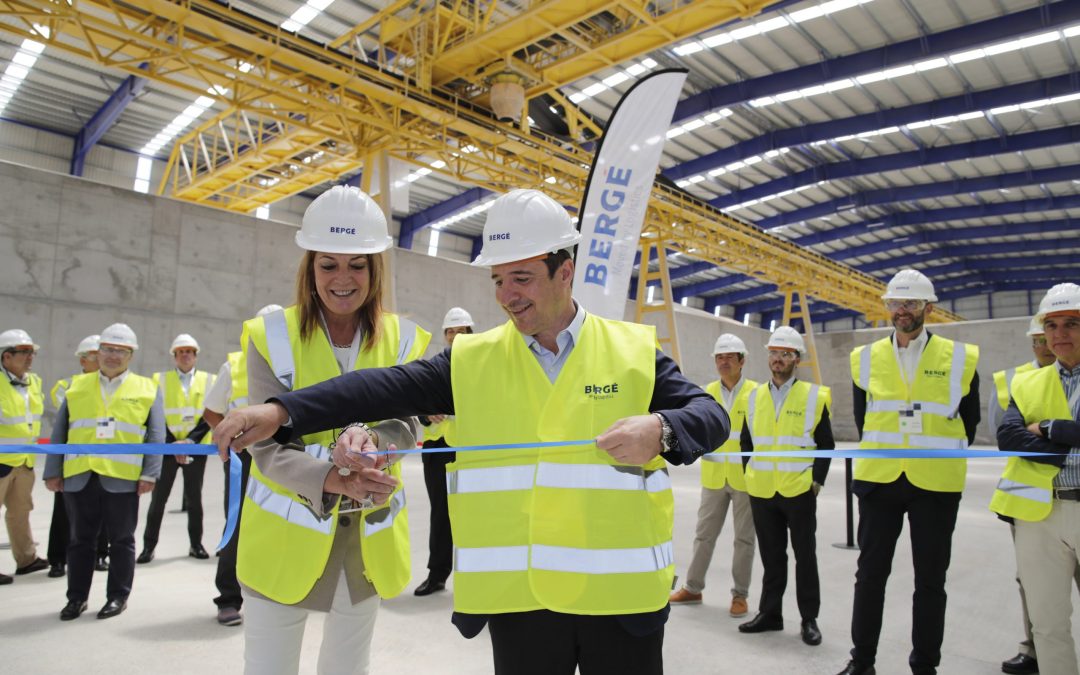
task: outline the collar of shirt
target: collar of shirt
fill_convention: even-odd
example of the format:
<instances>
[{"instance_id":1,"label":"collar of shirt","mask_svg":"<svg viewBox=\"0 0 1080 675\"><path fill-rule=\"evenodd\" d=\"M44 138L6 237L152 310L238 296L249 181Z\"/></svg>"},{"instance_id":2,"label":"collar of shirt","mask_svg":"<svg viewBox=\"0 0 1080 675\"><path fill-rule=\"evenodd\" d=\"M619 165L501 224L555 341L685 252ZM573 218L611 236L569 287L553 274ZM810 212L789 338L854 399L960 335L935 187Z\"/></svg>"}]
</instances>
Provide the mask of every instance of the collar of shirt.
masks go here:
<instances>
[{"instance_id":1,"label":"collar of shirt","mask_svg":"<svg viewBox=\"0 0 1080 675\"><path fill-rule=\"evenodd\" d=\"M24 387L28 387L29 383L29 378L25 375L21 378L17 377L5 368L1 367L0 368L3 372L9 381L13 386Z\"/></svg>"},{"instance_id":2,"label":"collar of shirt","mask_svg":"<svg viewBox=\"0 0 1080 675\"><path fill-rule=\"evenodd\" d=\"M740 375L741 376L732 389L728 389L721 379L721 393L724 400L724 407L730 410L734 403L735 396L740 389L744 382L744 377Z\"/></svg>"},{"instance_id":3,"label":"collar of shirt","mask_svg":"<svg viewBox=\"0 0 1080 675\"><path fill-rule=\"evenodd\" d=\"M778 419L783 404L797 379L798 378L793 376L783 384L777 387L772 379L769 380L769 388L774 404L774 411Z\"/></svg>"},{"instance_id":4,"label":"collar of shirt","mask_svg":"<svg viewBox=\"0 0 1080 675\"><path fill-rule=\"evenodd\" d=\"M1080 376L1080 364L1070 370L1065 367L1060 361L1055 361L1055 366L1063 379L1071 379Z\"/></svg>"},{"instance_id":5,"label":"collar of shirt","mask_svg":"<svg viewBox=\"0 0 1080 675\"><path fill-rule=\"evenodd\" d=\"M181 371L177 367L176 371L181 382L185 384L191 383L190 382L195 370L194 368L187 372L186 373Z\"/></svg>"},{"instance_id":6,"label":"collar of shirt","mask_svg":"<svg viewBox=\"0 0 1080 675\"><path fill-rule=\"evenodd\" d=\"M577 342L585 319L586 313L582 306L575 301L576 313L570 324L557 335L556 344L558 351L552 352L540 344L534 336L524 335L525 343L533 353L539 357L564 356Z\"/></svg>"},{"instance_id":7,"label":"collar of shirt","mask_svg":"<svg viewBox=\"0 0 1080 675\"><path fill-rule=\"evenodd\" d=\"M894 330L891 340L898 363L901 367L901 372L904 377L906 382L911 382L914 378L918 362L923 352L928 340L929 335L924 327L920 332L918 336L910 340L907 347L899 347L896 340L896 334Z\"/></svg>"},{"instance_id":8,"label":"collar of shirt","mask_svg":"<svg viewBox=\"0 0 1080 675\"><path fill-rule=\"evenodd\" d=\"M126 370L120 374L113 378L106 377L103 372L99 370L99 382L101 390L106 399L112 396L123 382L130 371Z\"/></svg>"}]
</instances>

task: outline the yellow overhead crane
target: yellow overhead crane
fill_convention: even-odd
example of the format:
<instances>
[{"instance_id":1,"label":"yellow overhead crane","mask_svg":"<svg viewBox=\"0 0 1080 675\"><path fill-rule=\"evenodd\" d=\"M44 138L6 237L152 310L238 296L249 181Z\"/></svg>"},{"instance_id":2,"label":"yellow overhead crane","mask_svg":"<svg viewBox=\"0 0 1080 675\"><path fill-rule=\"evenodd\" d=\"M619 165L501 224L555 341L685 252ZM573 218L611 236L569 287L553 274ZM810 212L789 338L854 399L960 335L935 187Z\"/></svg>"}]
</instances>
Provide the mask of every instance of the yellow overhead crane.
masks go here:
<instances>
[{"instance_id":1,"label":"yellow overhead crane","mask_svg":"<svg viewBox=\"0 0 1080 675\"><path fill-rule=\"evenodd\" d=\"M592 156L577 144L529 128L525 114L519 127L498 122L478 99L488 73L496 67L516 73L529 94L546 92L614 63L682 39L730 19L755 13L772 0L741 2L707 0L534 2L518 16L499 16L497 5L460 1L395 2L330 45L319 44L211 0L142 0L136 4L103 0L0 0L1 30L38 40L53 48L223 102L229 110L200 125L175 144L161 191L169 187L175 197L244 213L357 170L377 151L498 192L520 187L540 187L570 207L579 204ZM683 192L654 185L643 234L692 257L777 284L783 293L798 292L864 312L868 319L883 319L882 284L872 277L723 214ZM942 310L932 315L941 322L960 318ZM454 69L442 58L451 52L462 60ZM384 29L382 43L371 40L370 29Z\"/></svg>"}]
</instances>

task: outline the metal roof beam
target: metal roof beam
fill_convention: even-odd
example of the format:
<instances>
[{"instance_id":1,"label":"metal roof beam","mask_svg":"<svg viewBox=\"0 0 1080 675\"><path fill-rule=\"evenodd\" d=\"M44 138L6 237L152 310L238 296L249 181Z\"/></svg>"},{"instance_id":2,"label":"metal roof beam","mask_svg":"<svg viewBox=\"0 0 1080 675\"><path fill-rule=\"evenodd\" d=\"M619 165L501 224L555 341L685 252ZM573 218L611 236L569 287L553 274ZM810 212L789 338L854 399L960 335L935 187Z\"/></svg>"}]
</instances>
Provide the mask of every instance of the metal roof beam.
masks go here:
<instances>
[{"instance_id":1,"label":"metal roof beam","mask_svg":"<svg viewBox=\"0 0 1080 675\"><path fill-rule=\"evenodd\" d=\"M479 187L475 187L446 200L403 218L401 222L398 245L402 248L411 249L415 234L420 231L443 219L465 210L474 204L490 196L494 192Z\"/></svg>"},{"instance_id":2,"label":"metal roof beam","mask_svg":"<svg viewBox=\"0 0 1080 675\"><path fill-rule=\"evenodd\" d=\"M1080 2L1056 2L1027 10L877 48L715 88L684 99L676 108L673 124L725 107L803 87L815 83L873 72L931 57L938 57L991 42L1014 38L1033 32L1068 25L1080 20Z\"/></svg>"},{"instance_id":3,"label":"metal roof beam","mask_svg":"<svg viewBox=\"0 0 1080 675\"><path fill-rule=\"evenodd\" d=\"M75 136L69 171L72 176L82 176L86 157L93 147L118 120L130 102L140 94L145 87L146 79L130 74L101 106Z\"/></svg>"}]
</instances>

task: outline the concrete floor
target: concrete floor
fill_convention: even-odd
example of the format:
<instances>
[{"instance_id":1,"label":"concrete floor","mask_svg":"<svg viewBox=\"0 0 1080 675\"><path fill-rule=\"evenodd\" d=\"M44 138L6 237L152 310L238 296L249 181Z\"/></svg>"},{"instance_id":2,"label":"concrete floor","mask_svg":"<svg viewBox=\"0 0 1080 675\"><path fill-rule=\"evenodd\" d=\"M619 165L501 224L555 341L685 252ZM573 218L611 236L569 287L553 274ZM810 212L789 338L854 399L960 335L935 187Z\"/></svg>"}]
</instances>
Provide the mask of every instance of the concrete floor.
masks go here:
<instances>
[{"instance_id":1,"label":"concrete floor","mask_svg":"<svg viewBox=\"0 0 1080 675\"><path fill-rule=\"evenodd\" d=\"M214 620L215 558L203 562L188 558L184 515L167 513L155 562L138 568L128 611L114 619L99 622L93 615L105 601L103 573L96 575L88 612L76 621L62 624L57 616L65 601L65 582L37 572L0 589L0 649L5 673L236 673L242 668L242 628L219 627ZM724 529L709 576L704 605L673 608L666 635L665 660L668 673L836 673L846 662L856 553L832 546L844 540L843 462L834 462L830 479L819 500L818 552L823 599L819 622L825 642L815 649L800 642L792 576L786 600L787 630L748 637L736 632L739 621L728 616L730 577L730 530ZM1001 660L1015 655L1021 634L1012 548L1007 527L985 509L1004 462L973 459L956 532L948 589L950 595L941 673L954 675L998 673ZM466 642L449 623L452 600L449 592L418 599L410 591L425 576L428 507L418 457L406 459L405 478L410 489L414 582L407 593L382 605L373 650L372 673L490 673L490 644L485 634ZM909 544L899 544L887 601L884 628L877 669L883 675L907 673L912 582ZM699 495L698 467L672 470L676 501L675 543L678 572L684 574L691 550ZM220 471L211 463L205 485L207 549L222 528ZM32 526L42 557L45 551L53 496L37 483ZM314 614L308 625L301 671L314 673L323 619ZM756 560L750 603L755 608L762 567ZM6 551L0 553L0 570L11 573L13 564ZM169 510L180 505L178 485ZM1074 616L1074 634L1080 642L1079 620ZM150 499L142 498L141 521Z\"/></svg>"}]
</instances>

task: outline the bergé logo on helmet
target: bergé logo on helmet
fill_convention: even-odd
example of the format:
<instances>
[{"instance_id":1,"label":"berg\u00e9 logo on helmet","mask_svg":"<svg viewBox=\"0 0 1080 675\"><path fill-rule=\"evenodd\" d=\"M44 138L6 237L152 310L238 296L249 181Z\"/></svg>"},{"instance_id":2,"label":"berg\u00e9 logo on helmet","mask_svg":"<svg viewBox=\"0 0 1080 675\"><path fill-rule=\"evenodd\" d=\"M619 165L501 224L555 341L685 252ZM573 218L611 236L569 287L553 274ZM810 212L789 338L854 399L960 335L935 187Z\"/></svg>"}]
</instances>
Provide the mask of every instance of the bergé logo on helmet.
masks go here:
<instances>
[{"instance_id":1,"label":"berg\u00e9 logo on helmet","mask_svg":"<svg viewBox=\"0 0 1080 675\"><path fill-rule=\"evenodd\" d=\"M493 233L489 235L489 241L502 240L508 240L511 238L509 232L504 232L500 233Z\"/></svg>"},{"instance_id":2,"label":"berg\u00e9 logo on helmet","mask_svg":"<svg viewBox=\"0 0 1080 675\"><path fill-rule=\"evenodd\" d=\"M330 233L335 234L345 234L356 235L356 229L351 227L343 227L331 226L330 229Z\"/></svg>"}]
</instances>

